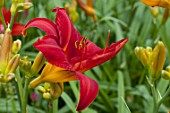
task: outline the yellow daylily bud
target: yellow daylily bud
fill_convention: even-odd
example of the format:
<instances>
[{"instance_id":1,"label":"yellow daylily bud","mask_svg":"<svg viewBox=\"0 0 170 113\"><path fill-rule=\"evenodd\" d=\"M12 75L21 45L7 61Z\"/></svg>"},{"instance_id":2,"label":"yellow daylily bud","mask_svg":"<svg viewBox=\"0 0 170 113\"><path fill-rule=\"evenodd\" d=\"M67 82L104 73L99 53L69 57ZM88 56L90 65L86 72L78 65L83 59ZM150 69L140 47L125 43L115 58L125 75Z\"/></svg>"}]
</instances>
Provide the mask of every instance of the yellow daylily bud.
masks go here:
<instances>
[{"instance_id":1,"label":"yellow daylily bud","mask_svg":"<svg viewBox=\"0 0 170 113\"><path fill-rule=\"evenodd\" d=\"M44 84L44 88L47 90L50 89L50 83L45 82Z\"/></svg>"},{"instance_id":2,"label":"yellow daylily bud","mask_svg":"<svg viewBox=\"0 0 170 113\"><path fill-rule=\"evenodd\" d=\"M146 49L142 47L136 47L135 49L135 53L138 58L144 66L146 68L150 67L149 66L150 56L150 54L152 50L149 48Z\"/></svg>"},{"instance_id":3,"label":"yellow daylily bud","mask_svg":"<svg viewBox=\"0 0 170 113\"><path fill-rule=\"evenodd\" d=\"M21 67L25 70L30 71L31 67L31 62L29 60L28 56L24 56L20 61L20 67Z\"/></svg>"},{"instance_id":4,"label":"yellow daylily bud","mask_svg":"<svg viewBox=\"0 0 170 113\"><path fill-rule=\"evenodd\" d=\"M170 74L170 65L166 67L166 72L167 70Z\"/></svg>"},{"instance_id":5,"label":"yellow daylily bud","mask_svg":"<svg viewBox=\"0 0 170 113\"><path fill-rule=\"evenodd\" d=\"M170 10L170 0L141 0L143 3L149 6L158 6L166 8L169 8Z\"/></svg>"},{"instance_id":6,"label":"yellow daylily bud","mask_svg":"<svg viewBox=\"0 0 170 113\"><path fill-rule=\"evenodd\" d=\"M43 66L45 61L45 57L44 56L40 51L37 55L31 68L31 73L33 74L37 74Z\"/></svg>"},{"instance_id":7,"label":"yellow daylily bud","mask_svg":"<svg viewBox=\"0 0 170 113\"><path fill-rule=\"evenodd\" d=\"M163 70L162 73L162 77L166 80L170 80L170 72L169 72L165 70Z\"/></svg>"},{"instance_id":8,"label":"yellow daylily bud","mask_svg":"<svg viewBox=\"0 0 170 113\"><path fill-rule=\"evenodd\" d=\"M15 74L13 73L8 73L8 74L4 76L5 75L0 74L0 82L6 83L13 79L14 77L15 79Z\"/></svg>"},{"instance_id":9,"label":"yellow daylily bud","mask_svg":"<svg viewBox=\"0 0 170 113\"><path fill-rule=\"evenodd\" d=\"M163 42L159 41L155 48L154 49L152 53L152 55L150 65L150 74L153 79L155 79L159 78L164 65L165 60L166 56L165 46L164 46Z\"/></svg>"},{"instance_id":10,"label":"yellow daylily bud","mask_svg":"<svg viewBox=\"0 0 170 113\"><path fill-rule=\"evenodd\" d=\"M151 10L151 14L155 17L157 17L159 14L159 7L157 6L153 6L155 7L151 7L150 12Z\"/></svg>"},{"instance_id":11,"label":"yellow daylily bud","mask_svg":"<svg viewBox=\"0 0 170 113\"><path fill-rule=\"evenodd\" d=\"M45 92L44 94L43 92L43 98L48 100L51 99L51 96L49 92Z\"/></svg>"},{"instance_id":12,"label":"yellow daylily bud","mask_svg":"<svg viewBox=\"0 0 170 113\"><path fill-rule=\"evenodd\" d=\"M21 40L17 39L17 40L13 42L12 47L12 51L14 54L18 53L18 52L21 48L22 43Z\"/></svg>"},{"instance_id":13,"label":"yellow daylily bud","mask_svg":"<svg viewBox=\"0 0 170 113\"><path fill-rule=\"evenodd\" d=\"M18 54L16 54L16 55L12 57L13 58L9 60L11 61L9 61L5 71L5 74L9 73L13 73L15 71L19 64L20 59L20 55Z\"/></svg>"},{"instance_id":14,"label":"yellow daylily bud","mask_svg":"<svg viewBox=\"0 0 170 113\"><path fill-rule=\"evenodd\" d=\"M0 62L0 67L2 70L3 71L4 70L6 66L8 61L9 61L11 55L12 49L12 39L11 30L7 28L5 32L4 38L3 38L2 42L2 46L0 47L2 47L1 51Z\"/></svg>"},{"instance_id":15,"label":"yellow daylily bud","mask_svg":"<svg viewBox=\"0 0 170 113\"><path fill-rule=\"evenodd\" d=\"M61 83L50 83L50 93L52 98L55 99L56 99L61 96L62 93L64 89L64 85L63 82L59 82Z\"/></svg>"},{"instance_id":16,"label":"yellow daylily bud","mask_svg":"<svg viewBox=\"0 0 170 113\"><path fill-rule=\"evenodd\" d=\"M29 9L34 5L30 2L26 2L24 3L20 3L17 5L18 7L17 11L20 12L21 12L25 10Z\"/></svg>"},{"instance_id":17,"label":"yellow daylily bud","mask_svg":"<svg viewBox=\"0 0 170 113\"><path fill-rule=\"evenodd\" d=\"M40 93L45 93L46 91L46 89L44 87L40 86L38 86L38 91L42 92Z\"/></svg>"}]
</instances>

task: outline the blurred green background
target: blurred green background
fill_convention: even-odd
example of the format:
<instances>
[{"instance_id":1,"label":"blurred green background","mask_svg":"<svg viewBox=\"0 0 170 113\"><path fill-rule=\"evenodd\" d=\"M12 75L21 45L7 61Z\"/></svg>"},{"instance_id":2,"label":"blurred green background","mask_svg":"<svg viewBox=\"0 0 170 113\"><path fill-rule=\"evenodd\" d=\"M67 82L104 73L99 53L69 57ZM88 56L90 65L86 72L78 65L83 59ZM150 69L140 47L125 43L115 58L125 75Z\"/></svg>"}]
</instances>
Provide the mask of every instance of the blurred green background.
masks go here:
<instances>
[{"instance_id":1,"label":"blurred green background","mask_svg":"<svg viewBox=\"0 0 170 113\"><path fill-rule=\"evenodd\" d=\"M101 65L90 70L85 72L85 74L97 81L99 85L99 93L97 97L93 103L85 110L80 112L83 113L151 113L153 102L150 89L146 80L147 72L137 58L134 53L134 48L138 46L148 47L146 46L154 47L159 40L163 41L167 49L167 57L164 68L165 67L170 64L169 56L170 54L168 51L170 47L170 33L169 31L170 21L167 19L166 23L162 24L162 20L164 9L162 8L159 9L159 13L157 17L153 16L150 11L151 7L145 5L138 0L94 0L94 8L97 16L97 20L98 21L94 22L92 17L89 17L78 5L77 12L79 16L78 20L74 24L77 30L84 36L98 45L99 47L104 48L107 37L108 30L110 30L111 34L109 43L115 42L124 38L128 37L129 40L121 51L115 57ZM52 9L57 6L64 7L66 3L71 3L71 0L31 0L34 6L30 9L29 9L27 17L24 20L23 16L23 12L19 14L18 22L25 24L30 20L37 17L43 17L48 18L54 21L55 17L55 13L51 12ZM76 113L75 109L76 107L79 95L79 89L77 81L73 81L65 84L65 89L62 95L59 99L58 108L58 113ZM44 32L40 31L41 30L34 28L28 29L28 34L26 38L19 36L23 43L22 48L20 52L21 56L29 56L29 59L33 61L38 51L31 46L36 40L44 35ZM29 107L28 109L29 113L47 113L50 111L49 102L46 100L42 99L42 94L37 92L36 88L29 91L30 96L34 91L38 94L39 102L34 102L29 99L28 103ZM0 101L0 112L6 112L7 106L10 112L12 106L9 99L1 98ZM157 87L163 95L168 85L168 81L162 79L157 82ZM160 110L161 113L167 113L170 108L169 97L161 107ZM9 9L11 1L5 1L5 6ZM16 105L18 105L17 98L16 100Z\"/></svg>"}]
</instances>

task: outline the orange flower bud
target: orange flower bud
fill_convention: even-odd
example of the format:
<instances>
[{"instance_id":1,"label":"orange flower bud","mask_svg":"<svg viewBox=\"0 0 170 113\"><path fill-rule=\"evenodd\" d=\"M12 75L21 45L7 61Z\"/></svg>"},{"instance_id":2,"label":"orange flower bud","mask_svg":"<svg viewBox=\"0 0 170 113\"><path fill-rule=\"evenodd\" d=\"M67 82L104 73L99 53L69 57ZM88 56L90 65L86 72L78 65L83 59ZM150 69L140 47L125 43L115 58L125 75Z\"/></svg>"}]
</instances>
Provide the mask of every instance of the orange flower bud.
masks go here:
<instances>
[{"instance_id":1,"label":"orange flower bud","mask_svg":"<svg viewBox=\"0 0 170 113\"><path fill-rule=\"evenodd\" d=\"M7 64L10 58L12 51L12 39L11 30L10 29L6 29L4 37L2 41L2 46L1 44L2 49L1 47L0 63L0 67L2 70L3 71L4 71Z\"/></svg>"}]
</instances>

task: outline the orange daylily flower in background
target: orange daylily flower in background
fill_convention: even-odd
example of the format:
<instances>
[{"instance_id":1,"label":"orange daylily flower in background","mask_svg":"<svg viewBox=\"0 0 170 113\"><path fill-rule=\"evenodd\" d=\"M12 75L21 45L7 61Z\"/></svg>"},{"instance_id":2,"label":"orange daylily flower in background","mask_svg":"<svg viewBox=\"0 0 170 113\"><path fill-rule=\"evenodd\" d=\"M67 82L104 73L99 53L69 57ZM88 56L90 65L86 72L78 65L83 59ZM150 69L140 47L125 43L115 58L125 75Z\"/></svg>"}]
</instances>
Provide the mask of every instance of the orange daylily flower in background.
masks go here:
<instances>
[{"instance_id":1,"label":"orange daylily flower in background","mask_svg":"<svg viewBox=\"0 0 170 113\"><path fill-rule=\"evenodd\" d=\"M93 0L86 0L86 4L81 0L76 0L78 4L88 15L93 17L94 21L98 20L97 19L96 14L95 16L95 12L93 6Z\"/></svg>"},{"instance_id":2,"label":"orange daylily flower in background","mask_svg":"<svg viewBox=\"0 0 170 113\"><path fill-rule=\"evenodd\" d=\"M143 3L149 6L158 6L170 9L170 0L141 0Z\"/></svg>"}]
</instances>

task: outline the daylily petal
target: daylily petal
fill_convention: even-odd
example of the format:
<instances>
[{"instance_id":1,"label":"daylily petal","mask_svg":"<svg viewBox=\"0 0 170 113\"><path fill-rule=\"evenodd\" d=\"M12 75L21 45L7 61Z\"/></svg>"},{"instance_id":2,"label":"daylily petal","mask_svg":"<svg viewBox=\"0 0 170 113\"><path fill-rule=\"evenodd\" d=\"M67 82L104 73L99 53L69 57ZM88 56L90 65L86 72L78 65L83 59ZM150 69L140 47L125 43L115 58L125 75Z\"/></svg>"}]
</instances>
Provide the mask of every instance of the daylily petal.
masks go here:
<instances>
[{"instance_id":1,"label":"daylily petal","mask_svg":"<svg viewBox=\"0 0 170 113\"><path fill-rule=\"evenodd\" d=\"M30 86L33 88L42 83L45 82L57 83L60 82L66 82L74 80L77 80L78 79L76 74L74 72L66 70L60 70L59 72L57 68L57 71L47 73L47 75L41 76L41 75L32 81L31 80Z\"/></svg>"},{"instance_id":2,"label":"daylily petal","mask_svg":"<svg viewBox=\"0 0 170 113\"><path fill-rule=\"evenodd\" d=\"M51 63L59 67L64 68L69 70L70 68L69 62L68 62L64 52L60 46L58 46L58 44L56 40L57 39L56 36L51 35L47 35L43 37L43 38L36 41L33 46L42 52L47 60Z\"/></svg>"},{"instance_id":3,"label":"daylily petal","mask_svg":"<svg viewBox=\"0 0 170 113\"><path fill-rule=\"evenodd\" d=\"M98 89L99 90L97 82L82 74L83 73L75 72L78 77L78 78L80 82L80 97L79 102L76 109L78 111L82 110L89 106L94 100L96 97L98 93Z\"/></svg>"},{"instance_id":4,"label":"daylily petal","mask_svg":"<svg viewBox=\"0 0 170 113\"><path fill-rule=\"evenodd\" d=\"M14 24L12 28L12 35L16 36L14 35L20 35L21 34L23 29L24 29L24 25L22 24Z\"/></svg>"},{"instance_id":5,"label":"daylily petal","mask_svg":"<svg viewBox=\"0 0 170 113\"><path fill-rule=\"evenodd\" d=\"M122 40L121 40L116 43L111 44L110 46L105 49L99 51L91 54L89 55L87 54L85 58L84 56L84 59L76 63L75 64L73 67L73 69L78 71L83 72L92 68L105 62L115 56L121 49L128 40L127 38ZM76 60L74 59L75 60L71 62L73 62Z\"/></svg>"},{"instance_id":6,"label":"daylily petal","mask_svg":"<svg viewBox=\"0 0 170 113\"><path fill-rule=\"evenodd\" d=\"M4 6L3 8L2 6L2 9L1 9L6 23L10 23L11 14L9 9L8 11L7 11Z\"/></svg>"},{"instance_id":7,"label":"daylily petal","mask_svg":"<svg viewBox=\"0 0 170 113\"><path fill-rule=\"evenodd\" d=\"M25 29L23 31L24 38L26 35L26 30L31 27L36 27L46 32L47 35L56 35L57 36L58 35L57 32L55 24L50 20L45 18L36 18L31 20L25 25Z\"/></svg>"},{"instance_id":8,"label":"daylily petal","mask_svg":"<svg viewBox=\"0 0 170 113\"><path fill-rule=\"evenodd\" d=\"M72 25L70 20L65 10L63 9L65 8L57 8L59 7L55 8L54 7L53 12L57 12L56 15L56 20L55 20L57 27L58 33L59 31L60 43L61 47L65 50L70 40L72 31Z\"/></svg>"}]
</instances>

